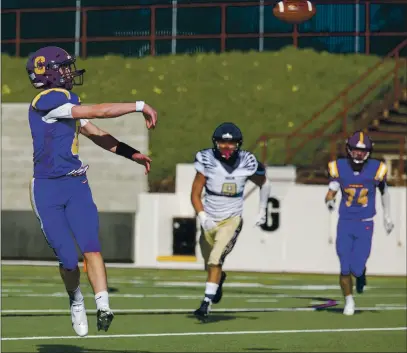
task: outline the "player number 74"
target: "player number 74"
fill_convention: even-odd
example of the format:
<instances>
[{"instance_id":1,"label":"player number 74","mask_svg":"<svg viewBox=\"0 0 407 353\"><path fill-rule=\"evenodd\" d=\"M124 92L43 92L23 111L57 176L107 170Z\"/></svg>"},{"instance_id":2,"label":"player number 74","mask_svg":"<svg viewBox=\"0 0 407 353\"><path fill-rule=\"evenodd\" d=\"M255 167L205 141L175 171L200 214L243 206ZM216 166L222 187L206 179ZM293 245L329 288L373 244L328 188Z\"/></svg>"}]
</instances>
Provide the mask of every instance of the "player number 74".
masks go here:
<instances>
[{"instance_id":1,"label":"player number 74","mask_svg":"<svg viewBox=\"0 0 407 353\"><path fill-rule=\"evenodd\" d=\"M360 189L352 188L345 188L344 190L347 195L346 207L350 207L351 206L358 190L360 190L357 200L357 204L364 206L366 206L368 202L368 198L367 193L368 195L368 189L364 188Z\"/></svg>"}]
</instances>

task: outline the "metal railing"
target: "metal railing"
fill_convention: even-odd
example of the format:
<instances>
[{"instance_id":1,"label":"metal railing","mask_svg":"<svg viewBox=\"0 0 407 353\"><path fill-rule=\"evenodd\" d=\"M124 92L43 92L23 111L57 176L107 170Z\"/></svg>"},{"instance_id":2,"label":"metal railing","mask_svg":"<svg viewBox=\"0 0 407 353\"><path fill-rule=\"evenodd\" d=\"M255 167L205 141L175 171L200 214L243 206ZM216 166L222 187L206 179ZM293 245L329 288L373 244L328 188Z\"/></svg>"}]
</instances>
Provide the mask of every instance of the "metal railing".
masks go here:
<instances>
[{"instance_id":1,"label":"metal railing","mask_svg":"<svg viewBox=\"0 0 407 353\"><path fill-rule=\"evenodd\" d=\"M407 38L395 48L382 60L366 71L350 85L343 90L334 98L326 104L309 119L305 121L298 127L289 134L287 142L289 154L288 153L286 162L292 161L296 153L302 150L309 142L326 134L327 130L337 122L341 122L342 137L346 137L349 131L348 126L349 111L353 108L363 104L365 99L387 79L392 78L393 103L401 98L402 94L402 85L406 86L407 72L407 60L399 56L401 50L407 47ZM361 85L366 83L366 80L371 78L373 74L382 69L385 64L389 62L389 59L393 59L393 65L390 70L385 72L358 95L354 96L357 89L360 89ZM333 107L342 100L342 109L332 117L326 121L319 122L320 126L311 133L304 135L304 131L312 124L318 123L324 116L324 114L329 114L329 109ZM297 143L293 147L293 142ZM399 81L403 78L404 82Z\"/></svg>"},{"instance_id":2,"label":"metal railing","mask_svg":"<svg viewBox=\"0 0 407 353\"><path fill-rule=\"evenodd\" d=\"M272 1L265 1L261 4L251 2L221 3L202 3L176 4L175 8L221 8L221 24L220 33L216 34L184 35L160 35L156 33L157 23L156 13L158 9L172 9L174 5L107 6L93 7L80 7L81 19L81 33L80 38L67 37L63 38L21 38L21 14L26 13L74 12L79 10L75 7L55 8L31 8L2 10L2 14L15 13L16 21L15 38L2 40L2 44L15 44L15 54L18 58L21 53L21 44L30 43L44 44L58 42L64 43L81 42L81 54L82 58L87 58L87 44L91 42L124 41L149 41L150 47L150 55L156 55L156 41L167 40L200 39L220 39L220 51L224 52L226 48L226 40L232 38L292 38L292 44L297 47L299 38L312 37L365 37L365 53L370 54L371 37L407 37L407 32L372 32L370 26L370 4L407 4L407 0L312 0L316 4L351 4L365 7L365 30L361 32L301 32L296 24L291 32L247 33L227 33L226 29L227 17L227 8L232 7L263 7L276 5L277 0ZM136 36L88 36L88 13L96 11L112 11L117 10L128 11L150 9L150 35Z\"/></svg>"},{"instance_id":3,"label":"metal railing","mask_svg":"<svg viewBox=\"0 0 407 353\"><path fill-rule=\"evenodd\" d=\"M369 136L374 140L378 140L382 137L399 145L398 152L397 165L393 174L389 176L389 180L396 185L402 186L407 184L406 172L407 158L406 152L407 146L407 136L400 134L391 134L391 136L384 132L369 132ZM320 135L315 139L326 142L329 153L325 155L318 155L315 159L319 158L318 163L314 163L308 167L312 168L316 171L319 171L323 168L327 167L327 161L337 159L339 155L346 156L345 147L345 142L343 134L330 134L326 135ZM249 149L251 151L255 151L260 148L259 159L266 165L273 164L269 156L269 140L280 140L284 141L284 147L285 159L290 153L289 135L282 133L269 133L261 135ZM302 133L297 136L309 139L315 138L312 133ZM312 180L318 182L322 182L326 181L326 178L321 179L320 177ZM386 159L385 153L381 158Z\"/></svg>"}]
</instances>

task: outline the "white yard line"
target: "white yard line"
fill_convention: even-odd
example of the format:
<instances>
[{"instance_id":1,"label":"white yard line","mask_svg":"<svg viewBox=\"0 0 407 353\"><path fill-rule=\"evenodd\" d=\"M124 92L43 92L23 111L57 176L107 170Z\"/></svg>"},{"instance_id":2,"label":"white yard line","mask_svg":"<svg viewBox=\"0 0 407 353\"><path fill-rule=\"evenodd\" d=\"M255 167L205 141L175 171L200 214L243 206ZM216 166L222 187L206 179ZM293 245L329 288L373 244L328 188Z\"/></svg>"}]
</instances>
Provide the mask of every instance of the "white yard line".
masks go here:
<instances>
[{"instance_id":1,"label":"white yard line","mask_svg":"<svg viewBox=\"0 0 407 353\"><path fill-rule=\"evenodd\" d=\"M272 302L274 303L279 301L276 299L259 298L257 299L247 299L246 302L253 303L259 303ZM321 304L320 302L317 304Z\"/></svg>"},{"instance_id":2,"label":"white yard line","mask_svg":"<svg viewBox=\"0 0 407 353\"><path fill-rule=\"evenodd\" d=\"M389 328L383 327L385 328L352 328L330 329L316 329L294 330L280 330L258 331L238 331L204 332L191 332L169 333L159 333L137 334L98 335L91 335L83 338L86 339L100 339L123 338L135 338L158 337L200 336L219 335L244 335L277 334L316 333L332 333L355 332L370 332L393 331L406 331L407 327L395 327ZM77 336L34 336L30 337L7 337L1 338L1 341L14 341L33 340L37 341L44 340L59 340L63 339L72 340L76 340L81 339Z\"/></svg>"},{"instance_id":3,"label":"white yard line","mask_svg":"<svg viewBox=\"0 0 407 353\"><path fill-rule=\"evenodd\" d=\"M257 312L296 312L301 311L310 312L319 310L318 308L310 307L278 307L272 308L239 308L217 309L212 309L211 312L225 313L248 312L246 313ZM123 313L124 314L153 314L151 313L160 314L176 313L183 314L188 314L193 312L193 309L179 309L169 308L167 309L117 309L112 311L117 314ZM15 310L9 309L11 310L2 310L0 314L8 314L12 316L12 314L69 314L71 310L61 309L23 309ZM356 307L356 310L363 311L392 311L407 310L407 306L388 306L386 307ZM88 313L96 314L96 310L88 310Z\"/></svg>"},{"instance_id":4,"label":"white yard line","mask_svg":"<svg viewBox=\"0 0 407 353\"><path fill-rule=\"evenodd\" d=\"M317 285L268 285L260 283L252 282L227 282L222 286L229 288L260 288L267 289L290 290L316 291L335 290L340 290L340 285L323 285L325 284ZM195 282L191 281L187 282L175 281L164 281L160 282L153 282L154 287L204 287L206 283L200 282ZM366 286L364 290L379 289L382 287L372 286ZM399 289L406 289L403 287Z\"/></svg>"},{"instance_id":5,"label":"white yard line","mask_svg":"<svg viewBox=\"0 0 407 353\"><path fill-rule=\"evenodd\" d=\"M262 298L267 299L277 298L298 299L305 299L322 296L328 298L333 299L337 298L342 299L343 295L336 293L310 293L306 295L292 293L294 294L224 294L224 298L243 299L247 298L258 299ZM144 299L163 298L186 299L193 299L202 298L202 294L176 294L178 293L170 294L150 294L128 293L110 293L108 297L125 298L139 298ZM2 297L10 298L29 297L58 298L66 298L67 294L66 292L43 293L29 293L29 291L16 289L12 290L3 289ZM405 298L407 294L401 293L397 294L363 294L362 299L375 298ZM93 294L84 294L84 297L94 298Z\"/></svg>"}]
</instances>

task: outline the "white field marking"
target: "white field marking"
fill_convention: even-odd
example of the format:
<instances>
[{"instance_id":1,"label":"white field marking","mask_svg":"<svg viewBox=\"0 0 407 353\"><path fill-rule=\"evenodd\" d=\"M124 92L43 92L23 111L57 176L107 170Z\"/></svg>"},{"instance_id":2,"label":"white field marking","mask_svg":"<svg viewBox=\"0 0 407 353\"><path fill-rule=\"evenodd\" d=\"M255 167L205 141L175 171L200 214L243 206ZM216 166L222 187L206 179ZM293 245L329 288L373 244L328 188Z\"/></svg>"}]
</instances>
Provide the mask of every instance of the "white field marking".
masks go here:
<instances>
[{"instance_id":1,"label":"white field marking","mask_svg":"<svg viewBox=\"0 0 407 353\"><path fill-rule=\"evenodd\" d=\"M41 276L25 276L7 275L3 275L2 278L4 280L12 280L10 281L16 280L20 281L29 280L42 280L46 281L55 280L61 280L61 277L57 276L51 276L47 277Z\"/></svg>"},{"instance_id":2,"label":"white field marking","mask_svg":"<svg viewBox=\"0 0 407 353\"><path fill-rule=\"evenodd\" d=\"M269 299L274 298L285 299L309 299L309 298L321 296L321 293L310 293L306 295L302 294L228 294L224 293L224 298L234 299L253 298L253 299L260 298ZM108 297L125 298L132 298L130 299L138 298L142 299L151 298L163 298L186 299L197 299L202 298L201 294L194 295L192 294L149 294L127 293L110 293ZM66 298L66 292L42 293L31 293L28 291L16 289L10 294L3 289L2 297L10 298L27 297L61 298ZM387 298L406 298L407 293L401 293L397 294L388 294L384 295L376 294L364 294L361 298L365 299L380 298L382 299ZM323 293L322 295L327 298L333 299L337 298L342 299L343 295L336 293ZM93 294L82 294L86 297L93 298Z\"/></svg>"},{"instance_id":3,"label":"white field marking","mask_svg":"<svg viewBox=\"0 0 407 353\"><path fill-rule=\"evenodd\" d=\"M297 290L312 290L321 291L334 289L339 290L341 286L335 285L266 285L259 283L230 282L227 282L222 286L232 288L257 288L274 289ZM203 287L206 283L198 282L178 282L167 281L163 282L157 282L152 284L156 287ZM366 286L365 290L373 289L377 289L381 287L379 287Z\"/></svg>"},{"instance_id":4,"label":"white field marking","mask_svg":"<svg viewBox=\"0 0 407 353\"><path fill-rule=\"evenodd\" d=\"M252 280L259 279L259 277L257 276L241 275L233 275L233 278L239 280L244 280L248 279Z\"/></svg>"},{"instance_id":5,"label":"white field marking","mask_svg":"<svg viewBox=\"0 0 407 353\"><path fill-rule=\"evenodd\" d=\"M253 303L260 303L271 302L275 303L279 301L276 299L268 299L266 298L262 299L258 298L260 299L247 299L246 302Z\"/></svg>"},{"instance_id":6,"label":"white field marking","mask_svg":"<svg viewBox=\"0 0 407 353\"><path fill-rule=\"evenodd\" d=\"M10 281L6 280L3 277L3 281L2 285L8 287L17 287L38 286L45 287L58 286L62 285L62 283L59 277L59 281L52 282L49 278L47 283L41 283L35 282L25 283L21 283L20 279L19 282ZM131 279L127 280L114 279L110 280L109 278L109 283L114 284L136 284L138 285L147 283L147 281L137 280L138 279L130 280ZM23 279L21 280L25 280L27 279ZM47 279L43 279L44 281Z\"/></svg>"},{"instance_id":7,"label":"white field marking","mask_svg":"<svg viewBox=\"0 0 407 353\"><path fill-rule=\"evenodd\" d=\"M389 306L396 307L402 307L406 306L404 304L396 303L391 303L387 304L376 304L377 307L385 307Z\"/></svg>"},{"instance_id":8,"label":"white field marking","mask_svg":"<svg viewBox=\"0 0 407 353\"><path fill-rule=\"evenodd\" d=\"M119 298L140 299L144 299L148 298L153 299L169 298L178 299L201 299L203 295L177 295L155 294L148 295L140 294L118 294L113 293L109 294L109 298ZM1 296L3 297L7 297L11 298L16 297L37 297L42 298L40 297L57 298L67 298L67 292L57 292L50 294L33 293L21 294L22 295L14 294L9 295L7 293ZM83 294L83 297L94 298L94 295L88 294ZM234 298L240 298L243 296L235 295Z\"/></svg>"},{"instance_id":9,"label":"white field marking","mask_svg":"<svg viewBox=\"0 0 407 353\"><path fill-rule=\"evenodd\" d=\"M309 312L318 311L318 308L308 307L284 308L276 307L274 308L239 308L217 309L212 309L211 312L226 313L235 313L240 312L244 313L261 312ZM117 309L112 311L116 314L167 314L171 313L186 314L192 313L194 309L178 309L171 308L167 309ZM71 310L59 309L21 309L17 310L2 310L0 314L69 314ZM392 311L407 310L407 306L402 307L400 306L392 307L356 307L356 310L365 311ZM97 310L89 310L86 312L95 314Z\"/></svg>"},{"instance_id":10,"label":"white field marking","mask_svg":"<svg viewBox=\"0 0 407 353\"><path fill-rule=\"evenodd\" d=\"M172 280L177 281L175 280L185 281L186 278L205 279L208 277L205 275L191 275L177 276L173 276L169 275L171 276L155 276L148 278L154 281L159 280ZM147 276L144 277L144 278L145 279Z\"/></svg>"},{"instance_id":11,"label":"white field marking","mask_svg":"<svg viewBox=\"0 0 407 353\"><path fill-rule=\"evenodd\" d=\"M258 331L248 331L200 332L161 333L137 334L98 335L92 335L84 337L83 339L97 339L120 338L133 338L156 337L165 337L188 336L197 336L220 335L233 335L280 334L311 333L330 333L353 332L397 331L406 331L407 327L384 327L382 328L352 328L330 329L315 329L293 330L280 330ZM12 341L35 340L46 340L73 339L78 340L78 336L35 336L31 337L9 337L1 338L1 341Z\"/></svg>"},{"instance_id":12,"label":"white field marking","mask_svg":"<svg viewBox=\"0 0 407 353\"><path fill-rule=\"evenodd\" d=\"M315 290L320 291L333 289L338 290L341 288L337 285L268 285L256 282L226 282L223 287L238 288L257 288L289 290ZM164 277L157 276L152 278L153 280L164 279L164 278L168 281L156 282L151 283L156 287L162 287L162 288L175 286L184 287L204 287L205 283L203 282L194 282L176 281L179 280L183 280L186 278L174 276ZM3 287L24 287L31 286L33 283L21 283L21 280L29 279L49 281L51 279L61 280L59 277L42 277L38 276L32 277L23 277L19 278L19 282L7 281L3 275ZM120 284L132 284L140 285L151 282L145 280L146 276L142 277L138 276L123 277L117 277L109 279L109 283ZM60 285L59 281L55 283L35 283L35 286L41 286L48 287ZM249 279L255 279L259 277L247 276L234 276L234 278ZM377 289L381 289L384 287L378 286L366 286L364 290ZM190 275L189 278L205 278L204 276L196 275ZM398 287L394 289L398 289L405 290L405 287ZM282 279L276 278L277 281Z\"/></svg>"},{"instance_id":13,"label":"white field marking","mask_svg":"<svg viewBox=\"0 0 407 353\"><path fill-rule=\"evenodd\" d=\"M1 292L4 293L30 293L34 292L32 290L18 289L1 289Z\"/></svg>"},{"instance_id":14,"label":"white field marking","mask_svg":"<svg viewBox=\"0 0 407 353\"><path fill-rule=\"evenodd\" d=\"M58 267L59 265L57 261L42 261L22 260L2 260L2 266L44 266L48 267L50 266L54 267ZM106 263L106 267L111 268L127 268L136 269L135 265L132 263ZM84 267L83 266L83 262L78 262L80 268Z\"/></svg>"},{"instance_id":15,"label":"white field marking","mask_svg":"<svg viewBox=\"0 0 407 353\"><path fill-rule=\"evenodd\" d=\"M61 283L17 283L7 282L3 282L2 285L2 287L34 287L32 286L39 287L49 287L60 286L62 285L62 281Z\"/></svg>"},{"instance_id":16,"label":"white field marking","mask_svg":"<svg viewBox=\"0 0 407 353\"><path fill-rule=\"evenodd\" d=\"M176 267L153 268L137 265L137 266L133 263L106 263L106 268L117 268L122 269L126 268L135 270L146 271L146 276L150 276L154 271L161 270L171 270L178 271L183 269ZM1 263L3 267L10 266L29 266L42 267L52 266L57 267L59 266L57 261L44 261L22 260L2 260ZM381 277L385 276L397 278L403 278L406 276L394 273L382 273L380 274L370 274L369 277L374 277L376 276ZM288 275L321 275L321 273L313 272L298 272L294 273L288 273ZM256 273L261 273L265 275L275 275L280 273L265 271L256 271ZM337 276L337 272L332 272L324 273L324 275L333 277ZM81 269L83 266L83 262L79 262L78 264ZM230 270L232 272L240 272L242 271ZM202 267L196 270L198 271L202 271ZM188 269L189 270L182 270L186 272L193 271ZM281 275L285 275L285 273L281 273Z\"/></svg>"},{"instance_id":17,"label":"white field marking","mask_svg":"<svg viewBox=\"0 0 407 353\"><path fill-rule=\"evenodd\" d=\"M146 283L146 281L142 280L109 280L109 283L116 284L126 284L141 285Z\"/></svg>"},{"instance_id":18,"label":"white field marking","mask_svg":"<svg viewBox=\"0 0 407 353\"><path fill-rule=\"evenodd\" d=\"M42 280L46 281L53 280L60 280L60 277L56 276L49 277L39 276L21 276L23 277L12 275L2 275L3 280L19 280L17 281L26 280ZM110 280L109 278L109 283L130 283L135 280L145 280L149 276L116 276ZM155 276L150 279L154 280L185 280L185 278L206 279L207 275L189 275L185 276ZM299 280L292 277L287 276L283 277L272 276L268 276L266 280L281 281L294 281ZM233 278L237 280L257 280L261 277L254 275L252 276L248 275L233 275Z\"/></svg>"}]
</instances>

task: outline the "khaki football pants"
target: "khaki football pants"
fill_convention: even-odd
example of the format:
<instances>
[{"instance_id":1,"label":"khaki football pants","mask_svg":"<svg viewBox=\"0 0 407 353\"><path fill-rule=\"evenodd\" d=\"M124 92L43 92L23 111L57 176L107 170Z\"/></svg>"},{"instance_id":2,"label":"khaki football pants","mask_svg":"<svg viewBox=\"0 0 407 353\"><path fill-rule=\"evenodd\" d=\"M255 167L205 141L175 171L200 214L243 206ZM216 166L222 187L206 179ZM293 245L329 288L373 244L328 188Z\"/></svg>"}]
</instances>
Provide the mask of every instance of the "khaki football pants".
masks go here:
<instances>
[{"instance_id":1,"label":"khaki football pants","mask_svg":"<svg viewBox=\"0 0 407 353\"><path fill-rule=\"evenodd\" d=\"M242 229L243 221L239 215L225 220L218 223L216 228L208 232L201 229L201 233L199 241L202 255L205 262L205 270L210 265L222 265L226 257L232 250Z\"/></svg>"}]
</instances>

